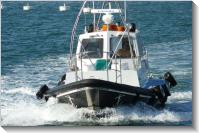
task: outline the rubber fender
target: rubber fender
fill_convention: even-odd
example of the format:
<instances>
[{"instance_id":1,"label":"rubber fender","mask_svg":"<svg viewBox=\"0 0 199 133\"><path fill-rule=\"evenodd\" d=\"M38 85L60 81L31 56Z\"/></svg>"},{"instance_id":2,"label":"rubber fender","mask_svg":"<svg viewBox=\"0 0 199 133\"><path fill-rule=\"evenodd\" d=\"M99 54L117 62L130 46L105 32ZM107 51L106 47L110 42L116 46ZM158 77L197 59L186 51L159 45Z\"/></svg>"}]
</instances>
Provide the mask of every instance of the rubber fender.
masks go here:
<instances>
[{"instance_id":1,"label":"rubber fender","mask_svg":"<svg viewBox=\"0 0 199 133\"><path fill-rule=\"evenodd\" d=\"M160 85L153 88L153 91L156 95L158 97L160 104L163 107L165 105L165 102L167 101L167 97L168 97L167 93L166 93L164 88L162 88L163 86L160 86ZM166 86L166 85L165 85ZM162 89L161 88L162 88Z\"/></svg>"},{"instance_id":2,"label":"rubber fender","mask_svg":"<svg viewBox=\"0 0 199 133\"><path fill-rule=\"evenodd\" d=\"M169 82L171 87L173 87L177 85L177 83L175 79L171 73L170 72L166 72L164 75L164 79Z\"/></svg>"},{"instance_id":3,"label":"rubber fender","mask_svg":"<svg viewBox=\"0 0 199 133\"><path fill-rule=\"evenodd\" d=\"M136 28L136 24L135 23L131 23L132 27L131 26L130 32L135 32Z\"/></svg>"},{"instance_id":4,"label":"rubber fender","mask_svg":"<svg viewBox=\"0 0 199 133\"><path fill-rule=\"evenodd\" d=\"M49 89L47 85L45 84L46 85L42 85L39 90L36 94L37 99L42 99L44 95L45 93L46 95L46 93Z\"/></svg>"},{"instance_id":5,"label":"rubber fender","mask_svg":"<svg viewBox=\"0 0 199 133\"><path fill-rule=\"evenodd\" d=\"M64 84L64 80L66 79L66 74L65 74L60 78L62 79L58 82L58 86Z\"/></svg>"}]
</instances>

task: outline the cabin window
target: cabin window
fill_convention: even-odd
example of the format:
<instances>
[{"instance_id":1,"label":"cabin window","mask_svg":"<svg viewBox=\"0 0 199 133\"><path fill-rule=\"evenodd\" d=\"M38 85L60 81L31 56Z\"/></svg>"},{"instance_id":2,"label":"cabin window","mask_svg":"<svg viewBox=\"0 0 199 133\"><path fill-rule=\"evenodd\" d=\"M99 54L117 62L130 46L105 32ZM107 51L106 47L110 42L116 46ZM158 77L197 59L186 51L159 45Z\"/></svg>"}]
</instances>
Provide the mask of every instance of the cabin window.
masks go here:
<instances>
[{"instance_id":1,"label":"cabin window","mask_svg":"<svg viewBox=\"0 0 199 133\"><path fill-rule=\"evenodd\" d=\"M130 38L130 44L132 45L129 45L129 41L128 37L124 37L120 43L118 48L117 49L116 53L117 55L118 56L122 58L131 58L131 49L132 51L133 57L135 57L135 52L133 46L134 46L133 44L133 40L134 39ZM117 46L119 41L120 41L120 37L114 37L110 39L111 47L111 49L110 47L112 53L114 52ZM112 57L112 54L111 55Z\"/></svg>"},{"instance_id":2,"label":"cabin window","mask_svg":"<svg viewBox=\"0 0 199 133\"><path fill-rule=\"evenodd\" d=\"M82 58L102 58L103 56L103 39L101 38L92 38L90 39L83 39L82 41L81 54Z\"/></svg>"}]
</instances>

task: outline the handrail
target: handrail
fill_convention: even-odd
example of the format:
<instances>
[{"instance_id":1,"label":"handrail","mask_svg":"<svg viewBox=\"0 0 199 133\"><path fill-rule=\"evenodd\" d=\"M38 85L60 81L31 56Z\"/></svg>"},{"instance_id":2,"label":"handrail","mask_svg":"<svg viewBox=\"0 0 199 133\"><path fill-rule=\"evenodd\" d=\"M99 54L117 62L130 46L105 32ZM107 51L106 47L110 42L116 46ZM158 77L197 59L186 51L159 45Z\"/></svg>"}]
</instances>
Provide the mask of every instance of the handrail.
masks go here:
<instances>
[{"instance_id":1,"label":"handrail","mask_svg":"<svg viewBox=\"0 0 199 133\"><path fill-rule=\"evenodd\" d=\"M116 81L117 83L117 79L120 78L120 83L122 83L122 74L121 63L122 65L121 60L123 58L117 58L119 56L114 56L115 58L114 58L116 62L115 65L116 65L116 69L112 69L110 68L111 69L106 69L106 71L114 70L116 75L115 76ZM83 73L83 66L82 61L83 63L82 59L84 58L80 57L80 62L81 62L80 66L81 64L81 68L80 70L77 66L77 56L82 54L80 52L79 54L75 54L74 58L71 60L75 60L75 73L76 81L78 81L78 79L82 80L84 79L83 76L84 78ZM112 51L107 51L109 52L102 52L105 53L112 53ZM80 72L80 76L78 76L78 71L77 73L78 69ZM109 75L107 75L107 80L109 80ZM117 69L118 65L119 64L119 68L120 66L119 70ZM120 63L118 63L117 59L118 60L119 59L120 61ZM109 68L109 66L107 63L107 68ZM109 60L108 58L105 59ZM118 74L119 71L119 76Z\"/></svg>"},{"instance_id":2,"label":"handrail","mask_svg":"<svg viewBox=\"0 0 199 133\"><path fill-rule=\"evenodd\" d=\"M72 58L73 48L75 35L74 35L76 31L77 25L79 21L79 19L83 10L85 5L87 2L87 0L85 0L78 14L75 22L72 30L71 36L70 49L70 61Z\"/></svg>"}]
</instances>

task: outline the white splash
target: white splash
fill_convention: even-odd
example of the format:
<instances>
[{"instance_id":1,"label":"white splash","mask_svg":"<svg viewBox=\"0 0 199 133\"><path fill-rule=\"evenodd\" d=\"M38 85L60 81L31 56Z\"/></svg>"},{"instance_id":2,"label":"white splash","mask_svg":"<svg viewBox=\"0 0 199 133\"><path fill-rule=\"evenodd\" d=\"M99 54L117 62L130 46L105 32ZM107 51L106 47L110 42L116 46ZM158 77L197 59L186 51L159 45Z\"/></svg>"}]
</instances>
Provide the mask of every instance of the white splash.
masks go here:
<instances>
[{"instance_id":1,"label":"white splash","mask_svg":"<svg viewBox=\"0 0 199 133\"><path fill-rule=\"evenodd\" d=\"M35 95L35 91L34 93L31 88L26 87L23 87L14 89L6 90L2 90L2 93L11 94L21 93L19 94L33 95L31 96Z\"/></svg>"},{"instance_id":2,"label":"white splash","mask_svg":"<svg viewBox=\"0 0 199 133\"><path fill-rule=\"evenodd\" d=\"M173 92L169 98L168 96L168 103L182 101L191 101L192 99L192 92L190 91L186 91L188 92Z\"/></svg>"},{"instance_id":3,"label":"white splash","mask_svg":"<svg viewBox=\"0 0 199 133\"><path fill-rule=\"evenodd\" d=\"M57 104L56 102L56 98L55 100L51 99L50 101L45 104L38 104L38 105L30 103L22 103L15 105L15 106L4 109L2 109L2 125L13 126L32 126L41 125L52 124L56 122L60 123L65 122L75 122L82 123L80 122L93 123L97 123L101 125L108 125L121 124L124 122L138 121L151 122L179 122L185 120L191 120L191 116L189 117L186 113L186 115L182 112L174 112L164 109L166 110L158 110L146 105L142 103L140 103L134 106L130 107L107 108L102 110L101 109L101 113L105 113L110 114L106 116L98 119L94 119L91 117L85 117L85 114L89 114L94 115L93 111L86 108L77 109L71 106L72 105L62 104ZM191 115L191 112L188 114Z\"/></svg>"}]
</instances>

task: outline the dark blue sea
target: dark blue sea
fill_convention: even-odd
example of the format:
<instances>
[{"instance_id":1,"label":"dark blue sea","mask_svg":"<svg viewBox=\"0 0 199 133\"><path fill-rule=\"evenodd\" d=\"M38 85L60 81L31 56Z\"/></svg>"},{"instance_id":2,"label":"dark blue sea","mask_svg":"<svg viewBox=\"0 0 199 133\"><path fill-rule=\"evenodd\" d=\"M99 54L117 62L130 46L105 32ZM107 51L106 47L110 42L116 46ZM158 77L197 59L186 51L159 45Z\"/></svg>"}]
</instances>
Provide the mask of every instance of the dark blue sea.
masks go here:
<instances>
[{"instance_id":1,"label":"dark blue sea","mask_svg":"<svg viewBox=\"0 0 199 133\"><path fill-rule=\"evenodd\" d=\"M14 126L61 125L65 126L100 125L122 125L135 126L156 125L161 126L168 125L187 126L192 126L192 2L127 2L127 21L136 23L141 38L144 45L148 50L150 67L150 71L154 76L161 77L166 71L170 71L176 78L178 85L171 90L172 95L168 99L165 109L157 109L141 103L129 107L125 106L114 108L107 108L100 111L102 112L112 114L102 118L83 117L85 113L94 113L86 108L76 109L69 105L61 104L55 104L53 100L46 103L36 99L35 94L42 84L46 84L51 87L55 86L60 78L68 68L69 50L71 31L77 15L83 2L66 2L71 8L65 12L59 12L58 8L64 2L29 2L33 9L27 11L23 11L22 6L28 2L14 2L2 2L4 7L1 11L1 95L0 99L1 117L1 125L6 126ZM78 33L83 32L84 26L83 19L78 27Z\"/></svg>"}]
</instances>

